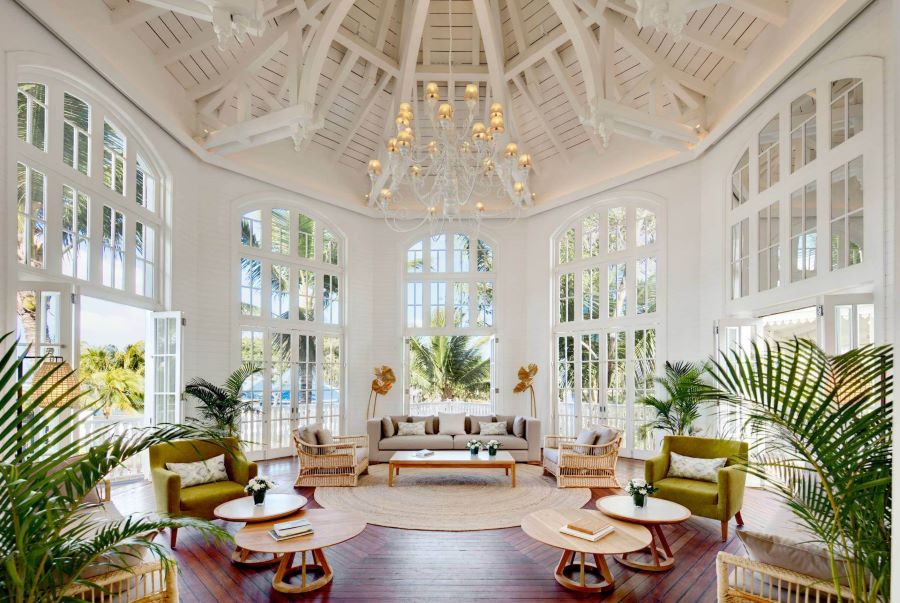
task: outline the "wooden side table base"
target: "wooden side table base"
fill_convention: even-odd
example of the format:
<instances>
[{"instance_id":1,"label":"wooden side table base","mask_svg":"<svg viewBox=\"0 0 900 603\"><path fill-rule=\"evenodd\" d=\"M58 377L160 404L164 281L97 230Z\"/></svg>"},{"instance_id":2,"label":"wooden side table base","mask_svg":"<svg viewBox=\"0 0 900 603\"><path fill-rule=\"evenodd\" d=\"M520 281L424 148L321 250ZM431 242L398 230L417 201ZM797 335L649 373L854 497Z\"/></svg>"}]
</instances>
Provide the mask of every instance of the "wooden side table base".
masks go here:
<instances>
[{"instance_id":1,"label":"wooden side table base","mask_svg":"<svg viewBox=\"0 0 900 603\"><path fill-rule=\"evenodd\" d=\"M649 546L639 551L613 556L618 562L628 567L639 570L660 572L672 569L674 562L674 556L660 526L652 524L649 528L653 540ZM649 560L644 556L650 556Z\"/></svg>"},{"instance_id":2,"label":"wooden side table base","mask_svg":"<svg viewBox=\"0 0 900 603\"><path fill-rule=\"evenodd\" d=\"M320 588L330 583L333 578L333 573L326 559L322 549L313 549L310 553L312 558L311 562L307 563L307 551L300 552L301 562L299 566L292 565L297 553L288 553L284 554L273 578L273 588L280 593L295 594L309 592ZM300 585L291 583L290 579L300 575ZM310 574L315 574L320 576L310 580Z\"/></svg>"},{"instance_id":3,"label":"wooden side table base","mask_svg":"<svg viewBox=\"0 0 900 603\"><path fill-rule=\"evenodd\" d=\"M589 563L586 559L587 553L577 553L579 559L575 563L576 551L564 550L555 571L555 578L558 583L568 589L580 592L591 593L600 593L612 591L615 586L613 577L606 563L603 555L593 554L594 563Z\"/></svg>"},{"instance_id":4,"label":"wooden side table base","mask_svg":"<svg viewBox=\"0 0 900 603\"><path fill-rule=\"evenodd\" d=\"M241 565L247 567L263 567L275 564L280 561L282 556L277 554L255 553L242 548L237 545L231 555L232 564ZM271 555L271 558L260 557L257 555Z\"/></svg>"}]
</instances>

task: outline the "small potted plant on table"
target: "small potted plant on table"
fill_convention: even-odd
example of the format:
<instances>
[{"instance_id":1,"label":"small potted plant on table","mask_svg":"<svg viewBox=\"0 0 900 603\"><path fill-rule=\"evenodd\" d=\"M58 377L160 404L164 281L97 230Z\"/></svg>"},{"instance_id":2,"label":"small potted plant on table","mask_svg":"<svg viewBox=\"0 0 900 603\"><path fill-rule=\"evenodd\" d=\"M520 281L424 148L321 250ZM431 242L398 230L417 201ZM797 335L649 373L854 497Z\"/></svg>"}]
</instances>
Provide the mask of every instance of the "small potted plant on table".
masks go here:
<instances>
[{"instance_id":1,"label":"small potted plant on table","mask_svg":"<svg viewBox=\"0 0 900 603\"><path fill-rule=\"evenodd\" d=\"M275 488L276 484L274 481L266 477L257 476L249 480L248 484L244 488L247 493L252 495L254 500L255 505L259 506L263 505L267 491Z\"/></svg>"},{"instance_id":2,"label":"small potted plant on table","mask_svg":"<svg viewBox=\"0 0 900 603\"><path fill-rule=\"evenodd\" d=\"M475 456L478 455L482 446L482 441L475 439L470 439L466 445L471 455Z\"/></svg>"},{"instance_id":3,"label":"small potted plant on table","mask_svg":"<svg viewBox=\"0 0 900 603\"><path fill-rule=\"evenodd\" d=\"M632 496L635 507L643 508L646 504L647 497L648 497L658 490L653 485L648 483L642 479L637 478L629 480L626 485L625 492Z\"/></svg>"},{"instance_id":4,"label":"small potted plant on table","mask_svg":"<svg viewBox=\"0 0 900 603\"><path fill-rule=\"evenodd\" d=\"M486 445L490 457L496 456L497 452L502 446L501 442L495 439L491 439Z\"/></svg>"}]
</instances>

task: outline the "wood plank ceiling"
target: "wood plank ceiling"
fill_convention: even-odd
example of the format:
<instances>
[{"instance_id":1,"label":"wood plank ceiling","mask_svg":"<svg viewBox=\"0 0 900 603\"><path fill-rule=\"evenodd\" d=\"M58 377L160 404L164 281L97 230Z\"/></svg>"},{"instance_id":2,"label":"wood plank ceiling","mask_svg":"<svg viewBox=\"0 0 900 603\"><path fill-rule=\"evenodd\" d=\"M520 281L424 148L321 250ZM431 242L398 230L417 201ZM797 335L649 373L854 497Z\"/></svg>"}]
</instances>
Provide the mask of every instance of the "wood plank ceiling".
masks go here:
<instances>
[{"instance_id":1,"label":"wood plank ceiling","mask_svg":"<svg viewBox=\"0 0 900 603\"><path fill-rule=\"evenodd\" d=\"M195 103L207 149L225 154L293 136L297 150L313 149L354 170L363 170L368 159L382 155L384 137L391 131L398 102L421 98L425 82L438 81L444 98L449 84L461 108L466 83L479 83L482 112L490 99L507 103L507 121L514 139L534 157L536 165L575 154L602 153L609 136L629 136L683 149L692 144L696 126L706 127L704 105L717 83L736 62L746 60L748 50L766 26L784 24L788 4L783 0L692 1L686 27L679 36L651 27L637 27L634 0L511 0L238 0L264 7L267 23L262 35L228 35L224 45L216 37L211 20L194 9L225 0L105 0L115 22L132 30ZM452 83L449 77L451 6L452 10Z\"/></svg>"}]
</instances>

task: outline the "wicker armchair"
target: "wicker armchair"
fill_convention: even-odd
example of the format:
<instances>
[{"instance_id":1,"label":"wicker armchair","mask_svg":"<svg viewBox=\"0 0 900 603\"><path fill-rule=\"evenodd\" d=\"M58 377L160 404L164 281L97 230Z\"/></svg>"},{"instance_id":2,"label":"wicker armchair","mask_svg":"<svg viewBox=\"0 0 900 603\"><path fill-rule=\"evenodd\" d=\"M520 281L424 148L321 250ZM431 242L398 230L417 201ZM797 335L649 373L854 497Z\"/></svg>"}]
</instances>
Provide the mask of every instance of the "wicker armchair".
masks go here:
<instances>
[{"instance_id":1,"label":"wicker armchair","mask_svg":"<svg viewBox=\"0 0 900 603\"><path fill-rule=\"evenodd\" d=\"M623 435L619 431L612 441L602 445L592 445L574 444L576 438L558 435L545 435L542 465L544 469L556 477L558 487L618 488L620 485L615 474L617 459Z\"/></svg>"},{"instance_id":2,"label":"wicker armchair","mask_svg":"<svg viewBox=\"0 0 900 603\"><path fill-rule=\"evenodd\" d=\"M721 603L783 603L806 602L829 603L838 601L837 591L832 583L783 568L755 561L723 552L719 552L716 559L717 581L717 601ZM841 586L841 598L846 601L853 600L849 588Z\"/></svg>"},{"instance_id":3,"label":"wicker armchair","mask_svg":"<svg viewBox=\"0 0 900 603\"><path fill-rule=\"evenodd\" d=\"M154 561L143 563L137 566L111 572L90 578L95 587L81 586L73 587L65 594L92 603L178 603L179 599L176 578L176 568L173 561Z\"/></svg>"},{"instance_id":4,"label":"wicker armchair","mask_svg":"<svg viewBox=\"0 0 900 603\"><path fill-rule=\"evenodd\" d=\"M369 458L369 443L367 435L349 436L334 436L335 444L320 445L303 441L300 437L299 430L294 430L292 434L299 461L299 473L294 487L309 486L356 486L360 475L368 472Z\"/></svg>"}]
</instances>

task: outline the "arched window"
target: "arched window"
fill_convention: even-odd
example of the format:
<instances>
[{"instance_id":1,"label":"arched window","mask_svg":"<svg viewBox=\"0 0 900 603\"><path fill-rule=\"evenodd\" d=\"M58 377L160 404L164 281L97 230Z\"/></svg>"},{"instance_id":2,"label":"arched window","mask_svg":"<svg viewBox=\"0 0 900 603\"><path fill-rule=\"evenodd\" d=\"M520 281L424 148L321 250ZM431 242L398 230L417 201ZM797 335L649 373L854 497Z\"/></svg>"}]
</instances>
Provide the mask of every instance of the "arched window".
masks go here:
<instances>
[{"instance_id":1,"label":"arched window","mask_svg":"<svg viewBox=\"0 0 900 603\"><path fill-rule=\"evenodd\" d=\"M495 249L493 244L472 232L452 232L435 234L413 242L406 250L404 269L406 368L409 384L406 404L410 413L416 415L432 414L441 411L466 412L473 415L491 415L494 407L494 363L496 351L494 302L495 290ZM454 369L445 371L442 366Z\"/></svg>"},{"instance_id":2,"label":"arched window","mask_svg":"<svg viewBox=\"0 0 900 603\"><path fill-rule=\"evenodd\" d=\"M151 165L149 148L142 148L141 137L125 127L126 120L80 84L60 77L56 72L35 67L19 70L17 90L17 131L12 150L17 162L17 259L27 280L29 271L37 271L46 278L77 282L89 293L91 285L110 290L121 299L133 298L150 307L160 302L160 257L163 217L160 211L160 171ZM92 140L103 140L100 171L92 169Z\"/></svg>"},{"instance_id":3,"label":"arched window","mask_svg":"<svg viewBox=\"0 0 900 603\"><path fill-rule=\"evenodd\" d=\"M837 271L862 264L866 256L866 236L865 163L882 160L871 150L881 143L864 129L864 77L831 77L824 75L775 102L775 114L760 122L756 135L742 154L730 176L730 207L726 225L729 249L729 298L734 301L764 293L778 297L781 290L812 279L838 282L846 277L830 276ZM828 134L825 146L817 141L817 133L827 128ZM817 99L828 99L826 110L817 112Z\"/></svg>"},{"instance_id":4,"label":"arched window","mask_svg":"<svg viewBox=\"0 0 900 603\"><path fill-rule=\"evenodd\" d=\"M343 331L344 260L342 238L326 222L289 203L257 203L241 209L235 235L239 288L236 310L238 317L241 361L258 362L265 370L244 383L244 396L255 403L242 420L242 437L253 443L251 448L257 456L282 456L291 450L291 429L320 422L334 433L340 433L344 416Z\"/></svg>"},{"instance_id":5,"label":"arched window","mask_svg":"<svg viewBox=\"0 0 900 603\"><path fill-rule=\"evenodd\" d=\"M582 215L560 233L554 241L556 260L552 285L558 302L554 311L554 336L556 356L556 396L554 414L559 434L576 435L582 428L599 423L612 424L626 433L625 449L630 455L652 449L652 441L642 428L649 418L646 409L635 405L635 400L652 391L657 361L656 351L661 322L663 292L659 275L663 271L662 232L658 209L639 202L607 203Z\"/></svg>"}]
</instances>

